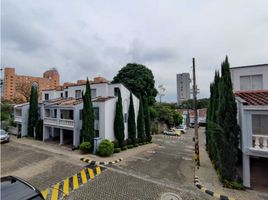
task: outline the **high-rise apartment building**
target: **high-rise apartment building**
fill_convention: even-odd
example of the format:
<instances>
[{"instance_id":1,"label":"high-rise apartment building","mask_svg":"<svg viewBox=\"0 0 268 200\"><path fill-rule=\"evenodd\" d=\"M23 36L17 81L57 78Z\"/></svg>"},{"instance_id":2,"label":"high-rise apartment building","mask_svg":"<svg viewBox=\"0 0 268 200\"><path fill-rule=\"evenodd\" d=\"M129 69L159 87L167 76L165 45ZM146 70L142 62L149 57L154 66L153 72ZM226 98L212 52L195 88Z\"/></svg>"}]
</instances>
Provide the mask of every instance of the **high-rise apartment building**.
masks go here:
<instances>
[{"instance_id":1,"label":"high-rise apartment building","mask_svg":"<svg viewBox=\"0 0 268 200\"><path fill-rule=\"evenodd\" d=\"M4 68L4 73L3 94L3 98L7 100L21 99L25 101L26 100L24 96L19 92L17 91L19 87L36 82L38 84L39 96L41 99L41 91L44 89L53 89L58 86L59 86L60 81L60 77L58 71L54 68L51 69L45 72L44 71L43 77L36 77L21 75L17 75L15 72L15 68Z\"/></svg>"},{"instance_id":2,"label":"high-rise apartment building","mask_svg":"<svg viewBox=\"0 0 268 200\"><path fill-rule=\"evenodd\" d=\"M180 103L183 101L190 99L190 81L191 83L190 74L188 73L180 73L182 74L177 74L177 102Z\"/></svg>"}]
</instances>

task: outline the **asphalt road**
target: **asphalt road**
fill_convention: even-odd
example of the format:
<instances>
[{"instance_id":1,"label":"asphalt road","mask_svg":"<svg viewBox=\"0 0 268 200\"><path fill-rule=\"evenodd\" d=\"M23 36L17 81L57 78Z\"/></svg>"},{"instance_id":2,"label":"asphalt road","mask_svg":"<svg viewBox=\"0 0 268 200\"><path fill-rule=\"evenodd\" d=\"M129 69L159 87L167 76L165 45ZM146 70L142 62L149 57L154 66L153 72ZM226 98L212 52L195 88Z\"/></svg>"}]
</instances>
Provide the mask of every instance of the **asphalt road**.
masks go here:
<instances>
[{"instance_id":1,"label":"asphalt road","mask_svg":"<svg viewBox=\"0 0 268 200\"><path fill-rule=\"evenodd\" d=\"M193 199L210 199L210 197L199 190L193 185L194 167L193 157L194 143L192 142L193 132L191 129L188 133L180 137L176 137L159 135L153 137L153 142L159 145L158 147L131 157L118 164L110 166L92 181L90 181L73 192L68 196L65 199L132 199L161 199L161 195L167 195L166 199ZM67 159L67 155L61 154L53 153L44 149L39 149L23 144L17 143L15 139L8 143L1 145L1 176L10 175L15 175L20 177L42 190L80 171L86 164L76 161Z\"/></svg>"}]
</instances>

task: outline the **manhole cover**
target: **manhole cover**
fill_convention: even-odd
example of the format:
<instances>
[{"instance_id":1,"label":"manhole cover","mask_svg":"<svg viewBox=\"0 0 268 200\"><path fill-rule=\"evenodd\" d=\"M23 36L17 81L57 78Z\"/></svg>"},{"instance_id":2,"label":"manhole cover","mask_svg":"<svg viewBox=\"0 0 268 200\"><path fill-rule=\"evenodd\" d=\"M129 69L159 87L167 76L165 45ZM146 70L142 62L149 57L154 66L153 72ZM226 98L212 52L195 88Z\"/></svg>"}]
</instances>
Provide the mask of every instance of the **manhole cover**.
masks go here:
<instances>
[{"instance_id":1,"label":"manhole cover","mask_svg":"<svg viewBox=\"0 0 268 200\"><path fill-rule=\"evenodd\" d=\"M182 198L178 195L174 193L164 193L163 195L162 193L161 200L182 200Z\"/></svg>"}]
</instances>

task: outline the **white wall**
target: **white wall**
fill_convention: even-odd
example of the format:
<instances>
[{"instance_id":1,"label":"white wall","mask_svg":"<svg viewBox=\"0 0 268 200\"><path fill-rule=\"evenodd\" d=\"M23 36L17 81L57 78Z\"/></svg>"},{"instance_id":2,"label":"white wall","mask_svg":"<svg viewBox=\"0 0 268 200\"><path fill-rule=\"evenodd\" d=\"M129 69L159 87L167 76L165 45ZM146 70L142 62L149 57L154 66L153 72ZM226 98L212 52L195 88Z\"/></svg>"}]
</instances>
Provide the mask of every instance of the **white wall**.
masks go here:
<instances>
[{"instance_id":1,"label":"white wall","mask_svg":"<svg viewBox=\"0 0 268 200\"><path fill-rule=\"evenodd\" d=\"M233 90L235 91L239 91L240 89L240 76L257 75L262 74L263 76L263 89L268 89L268 64L263 66L245 67L231 68L231 74L233 85Z\"/></svg>"}]
</instances>

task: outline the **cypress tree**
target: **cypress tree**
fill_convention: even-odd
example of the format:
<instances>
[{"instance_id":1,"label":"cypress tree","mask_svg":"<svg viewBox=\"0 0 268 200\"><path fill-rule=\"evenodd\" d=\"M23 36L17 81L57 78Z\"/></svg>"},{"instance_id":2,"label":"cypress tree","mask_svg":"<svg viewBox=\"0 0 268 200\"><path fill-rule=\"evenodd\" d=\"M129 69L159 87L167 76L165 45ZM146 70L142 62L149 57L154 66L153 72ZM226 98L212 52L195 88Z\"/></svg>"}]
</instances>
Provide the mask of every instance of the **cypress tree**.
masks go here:
<instances>
[{"instance_id":1,"label":"cypress tree","mask_svg":"<svg viewBox=\"0 0 268 200\"><path fill-rule=\"evenodd\" d=\"M218 122L222 129L222 135L218 144L221 145L220 152L220 171L223 178L229 180L233 180L236 174L235 165L237 161L238 147L238 143L239 127L237 123L237 117L236 119L237 111L236 104L232 86L230 71L230 67L227 56L221 67L222 75L220 82L219 93L218 118L219 116Z\"/></svg>"},{"instance_id":2,"label":"cypress tree","mask_svg":"<svg viewBox=\"0 0 268 200\"><path fill-rule=\"evenodd\" d=\"M150 115L149 111L148 102L147 98L143 98L143 102L144 106L143 108L144 112L144 117L145 129L145 133L148 140L149 141L151 141L151 124Z\"/></svg>"},{"instance_id":3,"label":"cypress tree","mask_svg":"<svg viewBox=\"0 0 268 200\"><path fill-rule=\"evenodd\" d=\"M144 120L144 116L143 105L141 98L140 97L139 105L139 109L137 123L138 136L141 140L141 142L144 142L145 134Z\"/></svg>"},{"instance_id":4,"label":"cypress tree","mask_svg":"<svg viewBox=\"0 0 268 200\"><path fill-rule=\"evenodd\" d=\"M82 129L81 131L84 143L85 142L91 142L91 143L93 147L93 140L95 136L94 125L94 113L91 98L91 91L90 84L88 78L87 78L85 95L83 92L82 95L83 101L82 120Z\"/></svg>"},{"instance_id":5,"label":"cypress tree","mask_svg":"<svg viewBox=\"0 0 268 200\"><path fill-rule=\"evenodd\" d=\"M130 95L130 102L129 109L128 114L129 112L128 123L128 133L129 137L134 145L136 142L136 129L135 114L133 102L132 92Z\"/></svg>"},{"instance_id":6,"label":"cypress tree","mask_svg":"<svg viewBox=\"0 0 268 200\"><path fill-rule=\"evenodd\" d=\"M38 92L37 85L38 84L34 83L31 88L31 92L29 106L28 124L28 136L33 137L34 135L34 129L36 126L36 125L38 118Z\"/></svg>"},{"instance_id":7,"label":"cypress tree","mask_svg":"<svg viewBox=\"0 0 268 200\"><path fill-rule=\"evenodd\" d=\"M124 132L124 122L123 113L122 102L121 93L119 89L118 91L118 99L116 105L116 110L114 122L114 133L116 138L118 142L120 147L123 147L124 137L125 137Z\"/></svg>"}]
</instances>

